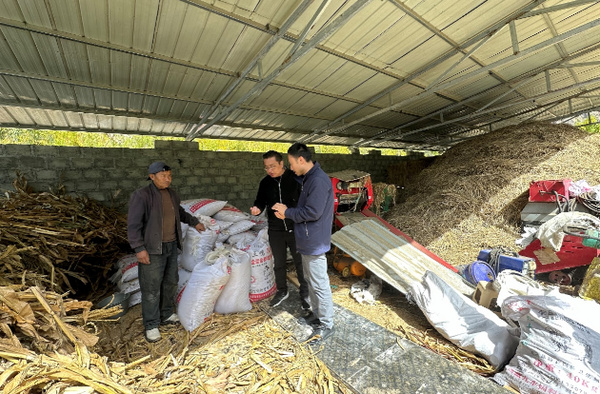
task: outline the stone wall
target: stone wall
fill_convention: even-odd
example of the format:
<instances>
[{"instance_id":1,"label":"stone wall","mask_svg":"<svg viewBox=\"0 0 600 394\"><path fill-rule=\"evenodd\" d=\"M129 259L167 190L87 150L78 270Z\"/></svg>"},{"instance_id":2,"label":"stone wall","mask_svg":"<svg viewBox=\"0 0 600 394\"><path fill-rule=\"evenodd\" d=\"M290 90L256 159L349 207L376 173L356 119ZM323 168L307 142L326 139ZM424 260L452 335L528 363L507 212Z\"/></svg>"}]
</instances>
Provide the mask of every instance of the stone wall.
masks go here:
<instances>
[{"instance_id":1,"label":"stone wall","mask_svg":"<svg viewBox=\"0 0 600 394\"><path fill-rule=\"evenodd\" d=\"M265 174L262 163L262 153L238 152L221 152L199 151L197 143L180 141L155 141L155 149L95 148L20 145L0 145L0 191L13 190L12 183L18 171L23 174L35 191L46 191L62 183L68 192L84 194L108 205L115 205L125 210L130 195L134 190L147 184L147 167L152 161L162 160L173 168L173 185L183 200L204 197L225 200L245 211L252 205L259 181ZM354 169L370 172L374 182L386 182L387 168L391 165L418 157L381 156L377 154L359 155L316 154L314 158L319 161L326 172Z\"/></svg>"}]
</instances>

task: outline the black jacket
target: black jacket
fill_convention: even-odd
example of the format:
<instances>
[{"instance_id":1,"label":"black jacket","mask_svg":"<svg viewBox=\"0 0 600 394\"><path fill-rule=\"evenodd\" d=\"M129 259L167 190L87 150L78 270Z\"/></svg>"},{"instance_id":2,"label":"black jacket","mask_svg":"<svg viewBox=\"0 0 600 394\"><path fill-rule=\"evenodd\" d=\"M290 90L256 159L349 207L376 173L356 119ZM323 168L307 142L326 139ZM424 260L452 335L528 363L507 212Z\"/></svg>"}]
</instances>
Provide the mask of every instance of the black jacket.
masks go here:
<instances>
[{"instance_id":1,"label":"black jacket","mask_svg":"<svg viewBox=\"0 0 600 394\"><path fill-rule=\"evenodd\" d=\"M261 180L254 205L262 211L267 210L268 224L270 230L283 231L285 230L290 231L294 229L294 223L288 219L282 220L277 218L272 208L274 204L279 202L284 204L289 207L296 207L301 189L301 186L295 178L295 174L291 170L286 168L282 176L277 178L273 178L268 175Z\"/></svg>"},{"instance_id":2,"label":"black jacket","mask_svg":"<svg viewBox=\"0 0 600 394\"><path fill-rule=\"evenodd\" d=\"M129 242L131 247L136 253L145 249L150 254L162 254L162 198L160 192L152 182L149 185L135 191L130 198L128 215L127 220L128 224L127 229ZM197 218L185 211L180 204L180 199L173 189L167 188L170 194L174 207L176 224L177 244L180 249L182 236L180 223L183 222L191 226L196 226L199 222Z\"/></svg>"}]
</instances>

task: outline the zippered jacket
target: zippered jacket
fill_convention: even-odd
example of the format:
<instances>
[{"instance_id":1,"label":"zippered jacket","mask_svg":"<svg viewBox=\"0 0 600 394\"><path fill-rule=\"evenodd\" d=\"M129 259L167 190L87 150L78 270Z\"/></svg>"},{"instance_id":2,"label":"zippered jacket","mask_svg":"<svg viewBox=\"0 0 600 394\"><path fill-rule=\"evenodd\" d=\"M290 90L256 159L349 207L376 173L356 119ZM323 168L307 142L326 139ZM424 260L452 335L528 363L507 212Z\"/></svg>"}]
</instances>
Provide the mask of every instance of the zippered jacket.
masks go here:
<instances>
[{"instance_id":1,"label":"zippered jacket","mask_svg":"<svg viewBox=\"0 0 600 394\"><path fill-rule=\"evenodd\" d=\"M150 254L162 254L162 237L163 213L162 198L159 190L152 182L148 185L135 191L130 198L127 222L127 228L128 240L132 249L137 253L145 249ZM177 245L181 250L181 241L182 237L181 226L181 221L194 227L199 223L198 219L184 210L180 204L180 198L174 190L166 188L170 195L174 208L177 239Z\"/></svg>"},{"instance_id":2,"label":"zippered jacket","mask_svg":"<svg viewBox=\"0 0 600 394\"><path fill-rule=\"evenodd\" d=\"M267 210L268 225L270 231L292 231L294 228L294 223L289 219L282 220L276 217L272 207L275 203L282 203L289 207L295 207L297 204L301 186L295 178L295 174L291 170L286 168L281 177L273 178L268 175L261 180L254 205L262 211Z\"/></svg>"},{"instance_id":3,"label":"zippered jacket","mask_svg":"<svg viewBox=\"0 0 600 394\"><path fill-rule=\"evenodd\" d=\"M301 191L297 206L293 208L288 207L285 213L286 218L290 219L296 223L295 231L296 245L297 251L304 255L318 255L326 253L330 248L333 220L334 198L332 184L330 179L321 168L319 163L315 162L313 167L302 177L296 177L302 184Z\"/></svg>"}]
</instances>

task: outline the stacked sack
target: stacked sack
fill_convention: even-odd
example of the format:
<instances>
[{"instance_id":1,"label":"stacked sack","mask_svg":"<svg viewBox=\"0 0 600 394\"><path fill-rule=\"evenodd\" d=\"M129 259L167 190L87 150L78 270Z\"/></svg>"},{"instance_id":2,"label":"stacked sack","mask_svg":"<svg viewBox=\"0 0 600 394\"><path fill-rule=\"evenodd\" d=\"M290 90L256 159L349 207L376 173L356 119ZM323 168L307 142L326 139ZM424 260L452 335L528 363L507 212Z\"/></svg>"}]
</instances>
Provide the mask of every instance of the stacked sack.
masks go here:
<instances>
[{"instance_id":1,"label":"stacked sack","mask_svg":"<svg viewBox=\"0 0 600 394\"><path fill-rule=\"evenodd\" d=\"M185 200L180 205L204 224L206 231L200 232L182 223L182 232L185 231L179 268L178 303L178 314L184 328L191 331L197 327L213 313L232 313L243 312L251 309L251 303L267 298L274 294L276 289L273 271L273 257L268 243L267 222L265 216L253 216L245 213L223 201L208 199Z\"/></svg>"},{"instance_id":2,"label":"stacked sack","mask_svg":"<svg viewBox=\"0 0 600 394\"><path fill-rule=\"evenodd\" d=\"M138 276L138 262L136 254L130 254L122 257L116 262L116 272L109 279L112 283L116 285L120 293L129 294L128 307L141 303L141 294Z\"/></svg>"}]
</instances>

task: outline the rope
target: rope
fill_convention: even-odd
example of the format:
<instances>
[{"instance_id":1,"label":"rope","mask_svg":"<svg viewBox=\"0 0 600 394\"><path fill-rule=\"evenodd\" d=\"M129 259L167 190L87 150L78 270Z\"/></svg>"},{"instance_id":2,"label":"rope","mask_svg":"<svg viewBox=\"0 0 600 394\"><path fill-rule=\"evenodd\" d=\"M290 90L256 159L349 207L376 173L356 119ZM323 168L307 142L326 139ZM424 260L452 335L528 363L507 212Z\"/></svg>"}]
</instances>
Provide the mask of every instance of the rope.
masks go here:
<instances>
[{"instance_id":1,"label":"rope","mask_svg":"<svg viewBox=\"0 0 600 394\"><path fill-rule=\"evenodd\" d=\"M519 256L517 253L503 247L498 247L491 249L488 258L488 264L492 267L493 271L497 274L499 273L499 259L501 255L505 255L517 257Z\"/></svg>"},{"instance_id":2,"label":"rope","mask_svg":"<svg viewBox=\"0 0 600 394\"><path fill-rule=\"evenodd\" d=\"M596 192L585 192L580 194L576 198L576 200L588 209L592 214L596 216L600 216L600 201L596 199Z\"/></svg>"}]
</instances>

